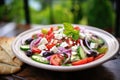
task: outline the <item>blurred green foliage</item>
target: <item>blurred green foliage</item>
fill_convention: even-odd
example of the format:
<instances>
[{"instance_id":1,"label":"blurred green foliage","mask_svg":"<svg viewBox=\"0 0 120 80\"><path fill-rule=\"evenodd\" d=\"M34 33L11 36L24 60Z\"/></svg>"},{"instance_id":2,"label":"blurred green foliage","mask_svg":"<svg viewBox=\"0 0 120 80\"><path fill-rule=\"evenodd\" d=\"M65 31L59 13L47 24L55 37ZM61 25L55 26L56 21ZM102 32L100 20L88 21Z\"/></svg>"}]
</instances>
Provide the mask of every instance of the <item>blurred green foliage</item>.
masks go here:
<instances>
[{"instance_id":1,"label":"blurred green foliage","mask_svg":"<svg viewBox=\"0 0 120 80\"><path fill-rule=\"evenodd\" d=\"M32 0L33 1L34 1L41 5L41 8L38 10L37 10L29 4L30 14L31 23L34 24L60 24L64 22L68 22L76 24L82 24L94 26L101 28L108 28L114 26L115 13L114 13L110 0ZM11 3L9 4L5 4L4 6L0 6L0 21L3 20L8 22L10 21L14 21L18 23L25 23L24 7L23 0L19 0L19 2L16 0L11 0ZM30 1L32 1L31 0L27 0ZM34 5L36 5L35 3Z\"/></svg>"},{"instance_id":2,"label":"blurred green foliage","mask_svg":"<svg viewBox=\"0 0 120 80\"><path fill-rule=\"evenodd\" d=\"M7 4L1 5L0 8L0 21L8 22L13 21L18 22L16 23L22 22L22 21L24 17L23 3L23 0L20 0L19 2L16 0L11 0L11 2Z\"/></svg>"},{"instance_id":3,"label":"blurred green foliage","mask_svg":"<svg viewBox=\"0 0 120 80\"><path fill-rule=\"evenodd\" d=\"M113 27L114 23L113 24L114 19L114 15L115 17L112 5L110 1L111 0L88 0L88 9L87 13L88 25L94 26L105 29L111 27Z\"/></svg>"}]
</instances>

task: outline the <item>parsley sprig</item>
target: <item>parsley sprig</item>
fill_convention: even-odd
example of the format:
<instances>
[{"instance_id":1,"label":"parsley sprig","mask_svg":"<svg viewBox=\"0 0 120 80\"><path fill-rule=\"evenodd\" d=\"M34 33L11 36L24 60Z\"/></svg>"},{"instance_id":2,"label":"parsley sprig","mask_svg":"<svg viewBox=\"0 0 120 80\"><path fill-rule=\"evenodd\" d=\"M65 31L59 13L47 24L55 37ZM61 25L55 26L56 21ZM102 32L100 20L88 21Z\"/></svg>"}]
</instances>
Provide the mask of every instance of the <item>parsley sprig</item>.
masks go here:
<instances>
[{"instance_id":1,"label":"parsley sprig","mask_svg":"<svg viewBox=\"0 0 120 80\"><path fill-rule=\"evenodd\" d=\"M68 36L68 37L72 37L73 40L77 40L79 37L79 31L74 29L75 28L71 25L73 24L67 23L62 24L64 25L64 34Z\"/></svg>"}]
</instances>

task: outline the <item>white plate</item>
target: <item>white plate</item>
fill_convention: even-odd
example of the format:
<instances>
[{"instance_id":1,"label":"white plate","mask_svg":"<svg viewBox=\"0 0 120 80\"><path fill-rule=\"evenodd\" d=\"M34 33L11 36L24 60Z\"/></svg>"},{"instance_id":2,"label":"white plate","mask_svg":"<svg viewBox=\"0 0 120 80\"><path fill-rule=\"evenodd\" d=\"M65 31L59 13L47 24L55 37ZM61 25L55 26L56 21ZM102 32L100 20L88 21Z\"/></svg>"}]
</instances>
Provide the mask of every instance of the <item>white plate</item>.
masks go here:
<instances>
[{"instance_id":1,"label":"white plate","mask_svg":"<svg viewBox=\"0 0 120 80\"><path fill-rule=\"evenodd\" d=\"M105 31L94 27L89 26L77 25L80 26L82 28L84 28L99 36L104 39L108 46L108 50L106 54L101 58L95 61L85 64L77 66L55 66L39 63L34 61L28 57L26 56L24 52L20 50L20 47L22 39L26 39L32 36L32 34L40 32L40 29L44 27L44 28L46 27L50 27L50 25L44 25L46 26L41 26L41 28L36 28L28 30L24 32L17 36L15 40L13 41L12 48L13 51L16 56L17 57L22 61L25 63L30 65L33 66L40 68L51 70L58 71L70 71L83 70L89 68L94 67L101 64L105 62L115 55L115 54L118 50L119 48L119 44L115 37L109 33ZM56 26L58 25L54 25L52 26Z\"/></svg>"}]
</instances>

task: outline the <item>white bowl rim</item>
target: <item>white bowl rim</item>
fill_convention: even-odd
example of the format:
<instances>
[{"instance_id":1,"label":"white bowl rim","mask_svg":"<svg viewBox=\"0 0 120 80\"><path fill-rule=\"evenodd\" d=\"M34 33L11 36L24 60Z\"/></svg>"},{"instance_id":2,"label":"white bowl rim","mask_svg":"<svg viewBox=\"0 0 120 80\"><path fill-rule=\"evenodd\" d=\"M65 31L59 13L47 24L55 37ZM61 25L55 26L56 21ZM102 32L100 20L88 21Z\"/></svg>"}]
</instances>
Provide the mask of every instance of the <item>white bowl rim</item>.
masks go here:
<instances>
[{"instance_id":1,"label":"white bowl rim","mask_svg":"<svg viewBox=\"0 0 120 80\"><path fill-rule=\"evenodd\" d=\"M12 45L12 49L17 58L18 58L25 63L30 65L36 67L40 68L45 69L56 71L71 71L82 70L96 66L105 62L115 55L119 48L119 43L115 37L111 34L101 29L95 27L83 25L72 24L75 26L80 26L82 29L82 27L92 31L93 32L98 33L102 35L104 35L104 37L107 37L112 41L106 40L110 42L107 42L110 43L111 41L112 45L108 46L113 50L107 51L110 52L112 51L111 55L107 55L110 53L106 53L105 56L104 56L100 59L97 60L83 65L75 66L58 66L48 65L36 62L32 60L29 61L27 58L29 57L23 55L19 55L21 54L21 51L18 51L18 47L15 47L19 44L16 45L16 43L20 42L20 38L24 38L28 33L33 33L31 32L37 31L44 27L48 27L52 26L63 25L61 24L54 24L52 25L43 25L39 28L36 28L30 29L21 33L22 34L19 34L13 42ZM111 48L111 46L114 46L114 49Z\"/></svg>"}]
</instances>

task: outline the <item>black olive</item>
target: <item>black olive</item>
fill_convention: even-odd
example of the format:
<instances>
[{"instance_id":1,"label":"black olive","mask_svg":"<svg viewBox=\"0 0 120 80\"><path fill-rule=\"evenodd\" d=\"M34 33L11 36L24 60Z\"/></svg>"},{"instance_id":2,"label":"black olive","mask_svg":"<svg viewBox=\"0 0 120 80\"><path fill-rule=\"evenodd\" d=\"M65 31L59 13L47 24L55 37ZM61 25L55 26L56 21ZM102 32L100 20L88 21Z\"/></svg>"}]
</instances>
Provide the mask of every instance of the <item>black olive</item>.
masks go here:
<instances>
[{"instance_id":1,"label":"black olive","mask_svg":"<svg viewBox=\"0 0 120 80\"><path fill-rule=\"evenodd\" d=\"M29 57L33 55L32 51L31 50L27 50L29 51L26 51L26 55Z\"/></svg>"},{"instance_id":2,"label":"black olive","mask_svg":"<svg viewBox=\"0 0 120 80\"><path fill-rule=\"evenodd\" d=\"M97 56L97 52L93 50L90 51L90 54L87 54L88 57L92 57L90 56L96 57Z\"/></svg>"},{"instance_id":3,"label":"black olive","mask_svg":"<svg viewBox=\"0 0 120 80\"><path fill-rule=\"evenodd\" d=\"M34 39L30 38L26 40L25 39L25 44L30 44L33 40Z\"/></svg>"},{"instance_id":4,"label":"black olive","mask_svg":"<svg viewBox=\"0 0 120 80\"><path fill-rule=\"evenodd\" d=\"M51 51L47 51L43 53L43 57L45 57L55 54Z\"/></svg>"}]
</instances>

